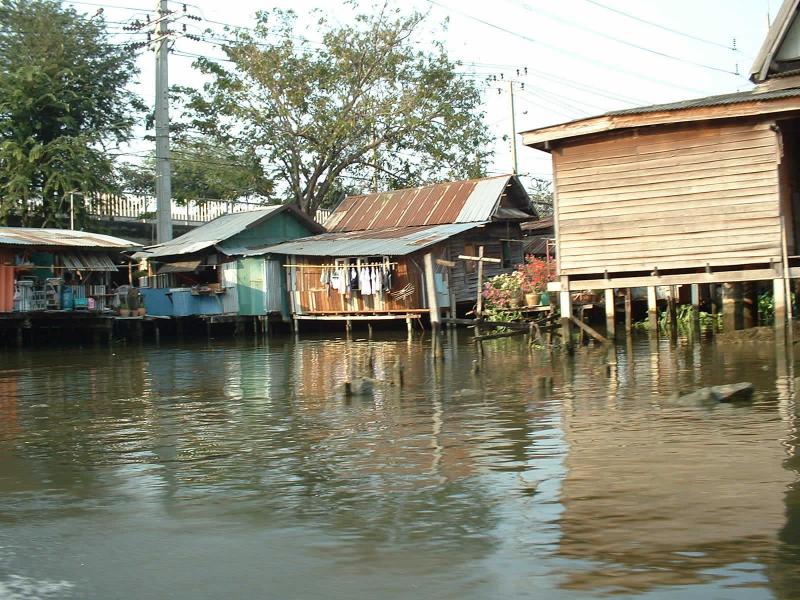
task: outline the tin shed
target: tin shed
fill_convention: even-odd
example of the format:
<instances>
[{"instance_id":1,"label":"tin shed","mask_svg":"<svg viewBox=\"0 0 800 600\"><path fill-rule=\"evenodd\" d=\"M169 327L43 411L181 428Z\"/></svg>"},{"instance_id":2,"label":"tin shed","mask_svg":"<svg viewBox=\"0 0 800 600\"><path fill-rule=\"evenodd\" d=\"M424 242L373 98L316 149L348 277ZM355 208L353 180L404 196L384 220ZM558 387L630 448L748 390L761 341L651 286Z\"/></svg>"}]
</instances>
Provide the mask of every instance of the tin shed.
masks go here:
<instances>
[{"instance_id":1,"label":"tin shed","mask_svg":"<svg viewBox=\"0 0 800 600\"><path fill-rule=\"evenodd\" d=\"M263 257L263 248L274 244L324 231L321 226L291 205L275 205L252 211L224 215L169 242L148 248L134 256L148 261L148 276L142 278L142 292L149 313L167 316L186 316L216 314L236 314L244 316L261 316L276 313L286 316L285 283L280 275L280 264ZM176 294L180 294L180 311L176 311Z\"/></svg>"}]
</instances>

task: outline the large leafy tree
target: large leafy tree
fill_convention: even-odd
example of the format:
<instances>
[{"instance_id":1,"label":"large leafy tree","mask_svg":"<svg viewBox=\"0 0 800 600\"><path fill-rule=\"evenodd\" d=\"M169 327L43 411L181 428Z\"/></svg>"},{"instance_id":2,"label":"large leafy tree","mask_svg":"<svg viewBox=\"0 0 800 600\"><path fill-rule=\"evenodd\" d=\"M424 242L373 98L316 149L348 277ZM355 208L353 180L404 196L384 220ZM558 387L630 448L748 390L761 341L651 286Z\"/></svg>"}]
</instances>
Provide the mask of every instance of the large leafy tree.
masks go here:
<instances>
[{"instance_id":1,"label":"large leafy tree","mask_svg":"<svg viewBox=\"0 0 800 600\"><path fill-rule=\"evenodd\" d=\"M0 223L16 215L24 224L61 225L65 222L67 196L77 190L77 222L81 223L85 215L80 199L91 194L112 190L114 185L114 162L108 149L128 140L138 111L143 110L141 102L127 87L137 73L132 50L109 41L101 15L86 17L54 0L0 0Z\"/></svg>"},{"instance_id":2,"label":"large leafy tree","mask_svg":"<svg viewBox=\"0 0 800 600\"><path fill-rule=\"evenodd\" d=\"M398 187L423 184L435 180L481 176L489 156L489 136L482 119L480 91L472 80L462 77L440 43L423 38L423 15L403 13L385 8L358 16L348 25L332 25L323 18L317 22L321 45L303 39L295 13L278 11L258 13L254 29L228 31L230 38L223 49L229 59L224 63L201 58L196 65L212 80L186 104L193 124L226 145L239 144L243 150L260 156L268 176L280 184L279 191L309 214L339 198L343 190Z\"/></svg>"}]
</instances>

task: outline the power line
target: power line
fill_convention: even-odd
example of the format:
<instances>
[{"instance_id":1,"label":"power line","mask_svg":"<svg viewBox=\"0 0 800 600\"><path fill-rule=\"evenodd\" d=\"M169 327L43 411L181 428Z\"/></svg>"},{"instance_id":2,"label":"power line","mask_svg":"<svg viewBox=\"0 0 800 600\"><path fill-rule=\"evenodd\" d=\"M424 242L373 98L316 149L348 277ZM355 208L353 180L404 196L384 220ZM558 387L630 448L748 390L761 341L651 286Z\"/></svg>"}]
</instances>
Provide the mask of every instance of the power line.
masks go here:
<instances>
[{"instance_id":1,"label":"power line","mask_svg":"<svg viewBox=\"0 0 800 600\"><path fill-rule=\"evenodd\" d=\"M727 45L691 34L671 28L655 22L647 20L618 9L606 5L595 0L584 0L584 1L601 8L625 17L650 26L699 42L743 54L739 49L735 47L735 42L731 45Z\"/></svg>"},{"instance_id":2,"label":"power line","mask_svg":"<svg viewBox=\"0 0 800 600\"><path fill-rule=\"evenodd\" d=\"M598 65L605 69L634 77L660 85L664 85L698 94L706 94L704 91L676 84L668 83L663 80L648 76L611 65L571 51L567 49L555 46L542 41L490 22L460 10L449 7L435 0L426 0L431 4L453 13L458 14L465 18L478 22L489 27L521 39L550 49L561 54L567 55L583 61Z\"/></svg>"},{"instance_id":3,"label":"power line","mask_svg":"<svg viewBox=\"0 0 800 600\"><path fill-rule=\"evenodd\" d=\"M647 52L660 57L697 67L739 77L742 77L739 73L721 68L693 61L640 45L582 25L576 22L563 19L546 11L533 7L525 2L518 0L512 2L530 12L542 15L553 20L592 34L641 51Z\"/></svg>"}]
</instances>

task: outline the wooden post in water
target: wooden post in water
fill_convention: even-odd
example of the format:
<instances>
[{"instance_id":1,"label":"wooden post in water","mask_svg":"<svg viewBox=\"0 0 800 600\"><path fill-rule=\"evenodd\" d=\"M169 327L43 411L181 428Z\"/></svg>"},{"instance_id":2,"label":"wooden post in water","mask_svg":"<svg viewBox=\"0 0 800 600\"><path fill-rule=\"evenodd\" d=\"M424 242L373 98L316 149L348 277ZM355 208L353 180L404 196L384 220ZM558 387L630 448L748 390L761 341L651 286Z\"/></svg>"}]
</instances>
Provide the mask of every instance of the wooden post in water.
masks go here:
<instances>
[{"instance_id":1,"label":"wooden post in water","mask_svg":"<svg viewBox=\"0 0 800 600\"><path fill-rule=\"evenodd\" d=\"M569 348L571 344L571 329L572 305L572 300L568 282L563 281L567 278L562 278L562 291L559 292L560 312L561 327L562 333L562 341L565 348Z\"/></svg>"},{"instance_id":2,"label":"wooden post in water","mask_svg":"<svg viewBox=\"0 0 800 600\"><path fill-rule=\"evenodd\" d=\"M692 324L692 331L695 336L699 336L700 332L700 319L699 315L700 311L700 291L699 284L691 284Z\"/></svg>"},{"instance_id":3,"label":"wooden post in water","mask_svg":"<svg viewBox=\"0 0 800 600\"><path fill-rule=\"evenodd\" d=\"M631 288L625 288L625 327L626 335L630 336L632 329L632 303Z\"/></svg>"},{"instance_id":4,"label":"wooden post in water","mask_svg":"<svg viewBox=\"0 0 800 600\"><path fill-rule=\"evenodd\" d=\"M431 325L434 332L438 333L441 323L441 317L438 304L438 297L436 292L434 268L433 267L433 257L431 253L424 254L424 264L426 291Z\"/></svg>"},{"instance_id":5,"label":"wooden post in water","mask_svg":"<svg viewBox=\"0 0 800 600\"><path fill-rule=\"evenodd\" d=\"M676 342L678 337L677 308L678 296L678 287L673 285L674 286L670 286L669 295L669 302L668 306L669 312L669 328L670 338L672 342Z\"/></svg>"},{"instance_id":6,"label":"wooden post in water","mask_svg":"<svg viewBox=\"0 0 800 600\"><path fill-rule=\"evenodd\" d=\"M786 305L786 301L785 282L783 278L775 278L773 282L774 312L774 322L775 328L783 329L785 327L787 314Z\"/></svg>"},{"instance_id":7,"label":"wooden post in water","mask_svg":"<svg viewBox=\"0 0 800 600\"><path fill-rule=\"evenodd\" d=\"M405 319L407 327L407 333L409 341L411 339L413 334L412 319L411 317L407 315Z\"/></svg>"},{"instance_id":8,"label":"wooden post in water","mask_svg":"<svg viewBox=\"0 0 800 600\"><path fill-rule=\"evenodd\" d=\"M483 300L482 292L483 284L483 268L484 246L480 245L478 253L478 263L477 272L478 276L477 283L476 315L476 319L482 318Z\"/></svg>"},{"instance_id":9,"label":"wooden post in water","mask_svg":"<svg viewBox=\"0 0 800 600\"><path fill-rule=\"evenodd\" d=\"M424 254L424 265L426 288L432 333L433 351L434 358L438 359L443 356L440 334L441 322L441 317L439 308L435 282L435 276L433 264L433 257L431 253ZM479 262L479 265L483 264Z\"/></svg>"},{"instance_id":10,"label":"wooden post in water","mask_svg":"<svg viewBox=\"0 0 800 600\"><path fill-rule=\"evenodd\" d=\"M722 302L723 324L723 330L727 332L741 329L743 325L743 298L742 285L739 283L724 283L722 286ZM776 297L776 318L777 316L777 295ZM780 283L783 284L782 278ZM781 297L784 297L782 293Z\"/></svg>"},{"instance_id":11,"label":"wooden post in water","mask_svg":"<svg viewBox=\"0 0 800 600\"><path fill-rule=\"evenodd\" d=\"M605 290L605 303L606 325L607 333L608 337L613 339L615 336L615 297L613 288L609 288Z\"/></svg>"},{"instance_id":12,"label":"wooden post in water","mask_svg":"<svg viewBox=\"0 0 800 600\"><path fill-rule=\"evenodd\" d=\"M658 311L656 287L650 285L647 289L648 326L650 331L658 333Z\"/></svg>"}]
</instances>

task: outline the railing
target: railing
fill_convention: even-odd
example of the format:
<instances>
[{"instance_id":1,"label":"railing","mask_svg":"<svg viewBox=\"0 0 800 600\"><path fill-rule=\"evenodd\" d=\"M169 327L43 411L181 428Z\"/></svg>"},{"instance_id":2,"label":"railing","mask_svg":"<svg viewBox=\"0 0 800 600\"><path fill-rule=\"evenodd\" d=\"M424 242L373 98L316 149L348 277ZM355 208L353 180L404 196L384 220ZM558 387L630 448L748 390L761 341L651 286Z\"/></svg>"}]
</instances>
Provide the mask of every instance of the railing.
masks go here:
<instances>
[{"instance_id":1,"label":"railing","mask_svg":"<svg viewBox=\"0 0 800 600\"><path fill-rule=\"evenodd\" d=\"M148 196L105 196L91 199L87 204L87 213L95 217L104 218L117 218L143 220L154 220L157 208L156 198ZM171 205L171 217L174 223L190 225L199 225L212 220L224 214L245 212L257 209L263 205L256 203L234 201L210 200L188 201L184 204L177 204L174 200ZM319 223L323 223L330 215L332 211L325 209L318 209L314 219Z\"/></svg>"},{"instance_id":2,"label":"railing","mask_svg":"<svg viewBox=\"0 0 800 600\"><path fill-rule=\"evenodd\" d=\"M155 219L157 208L156 198L147 196L105 196L98 198L91 199L87 206L87 212L92 216L104 218ZM171 204L171 217L173 222L198 225L209 221L224 214L244 212L256 209L260 204L245 202L214 200L205 200L201 202L189 201L184 204L178 204L174 200Z\"/></svg>"}]
</instances>

